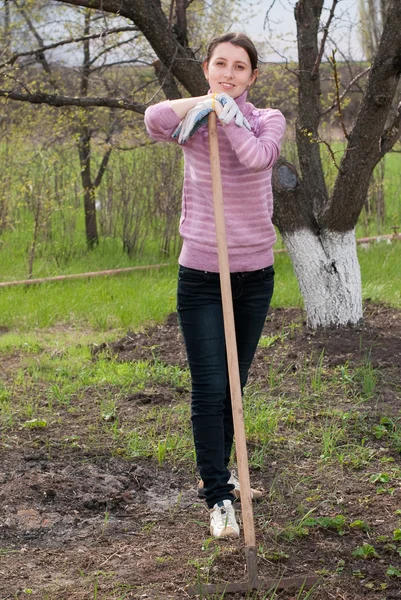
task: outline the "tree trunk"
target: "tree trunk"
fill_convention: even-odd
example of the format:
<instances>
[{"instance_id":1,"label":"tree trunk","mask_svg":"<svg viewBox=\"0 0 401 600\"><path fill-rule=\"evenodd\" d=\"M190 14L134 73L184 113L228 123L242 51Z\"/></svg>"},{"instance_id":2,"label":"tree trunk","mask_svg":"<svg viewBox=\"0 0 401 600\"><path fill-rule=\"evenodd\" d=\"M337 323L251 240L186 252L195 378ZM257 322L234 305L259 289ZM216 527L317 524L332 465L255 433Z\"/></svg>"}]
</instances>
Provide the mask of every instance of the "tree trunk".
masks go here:
<instances>
[{"instance_id":1,"label":"tree trunk","mask_svg":"<svg viewBox=\"0 0 401 600\"><path fill-rule=\"evenodd\" d=\"M373 169L399 136L401 117L401 110L397 111L392 123L386 126L401 73L401 1L390 0L381 40L369 76L356 122L348 138L348 145L342 159L332 195L328 195L320 156L319 125L322 112L320 102L319 59L318 36L323 0L298 0L295 7L299 59L298 114L296 136L301 174L300 178L295 168L282 158L276 164L273 171L274 209L274 222L278 227L288 250L305 304L308 325L314 328L319 327L356 325L362 320L362 295L360 269L356 253L355 227L365 201Z\"/></svg>"},{"instance_id":2,"label":"tree trunk","mask_svg":"<svg viewBox=\"0 0 401 600\"><path fill-rule=\"evenodd\" d=\"M316 219L310 209L309 191L300 179L294 166L281 157L273 168L274 212L273 222L280 230L284 243L289 254L304 302L308 326L314 329L320 327L335 327L359 324L362 319L362 295L360 269L357 257L355 235L354 230L341 233L330 229L320 230Z\"/></svg>"},{"instance_id":3,"label":"tree trunk","mask_svg":"<svg viewBox=\"0 0 401 600\"><path fill-rule=\"evenodd\" d=\"M94 186L93 185L91 175L90 148L90 133L88 127L82 127L79 143L79 154L81 170L81 179L84 197L85 228L86 234L86 239L88 248L92 248L98 244L99 242L97 227Z\"/></svg>"},{"instance_id":4,"label":"tree trunk","mask_svg":"<svg viewBox=\"0 0 401 600\"><path fill-rule=\"evenodd\" d=\"M288 233L283 233L283 240L288 251L305 305L308 326L314 329L321 327L334 327L358 324L362 319L362 293L360 271L356 250L355 231L340 233L327 230L318 237L312 230L304 229Z\"/></svg>"},{"instance_id":5,"label":"tree trunk","mask_svg":"<svg viewBox=\"0 0 401 600\"><path fill-rule=\"evenodd\" d=\"M99 244L97 225L96 208L94 188L91 175L91 131L87 123L89 119L88 115L85 111L83 118L84 122L80 126L80 134L78 146L81 171L81 177L84 199L85 226L87 247L90 249ZM90 43L87 38L83 43L84 57L81 73L80 90L81 96L86 97L88 94L90 70ZM84 35L89 36L90 31L91 15L90 10L86 10L85 17Z\"/></svg>"}]
</instances>

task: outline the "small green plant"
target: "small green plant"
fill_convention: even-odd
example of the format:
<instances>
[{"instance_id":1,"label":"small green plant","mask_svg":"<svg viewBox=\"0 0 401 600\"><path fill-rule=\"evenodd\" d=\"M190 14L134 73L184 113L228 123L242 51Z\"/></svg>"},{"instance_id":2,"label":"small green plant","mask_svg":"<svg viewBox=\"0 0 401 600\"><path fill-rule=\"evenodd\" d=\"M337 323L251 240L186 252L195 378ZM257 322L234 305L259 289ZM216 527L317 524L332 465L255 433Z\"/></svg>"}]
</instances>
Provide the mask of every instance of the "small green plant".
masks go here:
<instances>
[{"instance_id":1,"label":"small green plant","mask_svg":"<svg viewBox=\"0 0 401 600\"><path fill-rule=\"evenodd\" d=\"M369 481L372 483L387 483L389 482L391 478L389 474L384 472L385 473L377 473L370 476Z\"/></svg>"},{"instance_id":2,"label":"small green plant","mask_svg":"<svg viewBox=\"0 0 401 600\"><path fill-rule=\"evenodd\" d=\"M357 381L358 381L361 387L361 393L363 398L367 400L372 398L376 389L377 384L378 380L378 372L372 365L370 358L366 357L362 365L356 369L355 373Z\"/></svg>"},{"instance_id":3,"label":"small green plant","mask_svg":"<svg viewBox=\"0 0 401 600\"><path fill-rule=\"evenodd\" d=\"M288 335L287 333L281 333L283 334L279 334L270 336L261 336L260 340L258 345L262 348L268 348L272 346L277 342L280 341L280 342L284 340Z\"/></svg>"},{"instance_id":4,"label":"small green plant","mask_svg":"<svg viewBox=\"0 0 401 600\"><path fill-rule=\"evenodd\" d=\"M159 467L162 467L164 463L166 456L168 444L168 433L166 437L164 440L158 440L157 449L157 460Z\"/></svg>"},{"instance_id":5,"label":"small green plant","mask_svg":"<svg viewBox=\"0 0 401 600\"><path fill-rule=\"evenodd\" d=\"M365 521L361 520L356 520L351 523L350 523L349 527L352 529L355 529L365 531L369 531L370 527L369 526Z\"/></svg>"},{"instance_id":6,"label":"small green plant","mask_svg":"<svg viewBox=\"0 0 401 600\"><path fill-rule=\"evenodd\" d=\"M173 506L171 507L169 507L169 512L170 520L174 520L176 516L180 509L182 497L182 493L181 491L178 495L177 499Z\"/></svg>"},{"instance_id":7,"label":"small green plant","mask_svg":"<svg viewBox=\"0 0 401 600\"><path fill-rule=\"evenodd\" d=\"M289 558L289 554L281 550L271 550L267 549L263 546L258 546L258 555L264 559L273 562L281 562L286 560Z\"/></svg>"},{"instance_id":8,"label":"small green plant","mask_svg":"<svg viewBox=\"0 0 401 600\"><path fill-rule=\"evenodd\" d=\"M386 573L386 575L392 577L396 577L401 578L401 570L398 568L392 565L390 565L387 570Z\"/></svg>"},{"instance_id":9,"label":"small green plant","mask_svg":"<svg viewBox=\"0 0 401 600\"><path fill-rule=\"evenodd\" d=\"M313 369L311 377L311 385L312 389L315 394L320 394L322 390L322 375L323 371L324 349L320 355L317 363L315 368Z\"/></svg>"},{"instance_id":10,"label":"small green plant","mask_svg":"<svg viewBox=\"0 0 401 600\"><path fill-rule=\"evenodd\" d=\"M47 428L47 421L43 419L32 419L23 423L23 426L29 429Z\"/></svg>"},{"instance_id":11,"label":"small green plant","mask_svg":"<svg viewBox=\"0 0 401 600\"><path fill-rule=\"evenodd\" d=\"M366 559L379 558L379 555L373 546L367 543L365 543L361 546L359 546L352 552L352 556L359 558Z\"/></svg>"},{"instance_id":12,"label":"small green plant","mask_svg":"<svg viewBox=\"0 0 401 600\"><path fill-rule=\"evenodd\" d=\"M345 516L340 514L333 517L326 516L316 517L309 517L303 521L304 526L309 527L320 527L324 529L332 529L336 530L339 534L343 534L346 524L346 520Z\"/></svg>"}]
</instances>

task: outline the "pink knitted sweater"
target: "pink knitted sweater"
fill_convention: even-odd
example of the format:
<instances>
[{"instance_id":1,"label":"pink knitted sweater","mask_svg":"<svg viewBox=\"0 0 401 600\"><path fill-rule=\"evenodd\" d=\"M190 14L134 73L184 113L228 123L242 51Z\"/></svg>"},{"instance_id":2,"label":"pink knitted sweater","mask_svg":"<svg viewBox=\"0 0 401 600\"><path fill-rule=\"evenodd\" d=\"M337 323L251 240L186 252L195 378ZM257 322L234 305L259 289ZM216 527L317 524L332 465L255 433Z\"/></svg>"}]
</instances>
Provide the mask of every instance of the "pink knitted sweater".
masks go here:
<instances>
[{"instance_id":1,"label":"pink knitted sweater","mask_svg":"<svg viewBox=\"0 0 401 600\"><path fill-rule=\"evenodd\" d=\"M246 101L247 91L235 100L252 127L252 131L237 126L234 121L224 126L218 120L218 135L230 272L251 271L263 268L273 264L273 246L276 240L275 231L271 221L273 206L271 181L272 167L279 156L281 143L285 128L285 120L280 111L271 109L258 109ZM206 124L182 145L185 160L182 211L179 230L184 242L178 262L183 266L195 269L214 272L219 272L215 227L209 154L208 130ZM171 137L180 120L167 101L146 108L145 123L150 136L156 140L177 143Z\"/></svg>"}]
</instances>

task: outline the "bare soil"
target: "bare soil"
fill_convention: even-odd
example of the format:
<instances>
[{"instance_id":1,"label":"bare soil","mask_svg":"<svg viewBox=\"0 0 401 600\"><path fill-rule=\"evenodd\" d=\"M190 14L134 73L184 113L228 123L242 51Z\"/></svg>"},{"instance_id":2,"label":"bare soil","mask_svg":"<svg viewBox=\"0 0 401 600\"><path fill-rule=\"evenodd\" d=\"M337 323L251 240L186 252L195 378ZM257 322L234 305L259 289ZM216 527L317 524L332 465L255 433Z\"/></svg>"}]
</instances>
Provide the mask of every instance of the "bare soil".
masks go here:
<instances>
[{"instance_id":1,"label":"bare soil","mask_svg":"<svg viewBox=\"0 0 401 600\"><path fill-rule=\"evenodd\" d=\"M188 585L198 580L237 582L246 580L243 541L208 541L208 512L196 495L197 476L192 465L173 466L166 461L161 468L153 460L120 458L99 436L87 444L61 444L66 435L79 438L80 428L91 429L93 390L88 389L82 408L82 419L66 412L46 431L2 427L0 453L0 599L5 600L30 597L53 600L142 598L156 600L182 600L189 598ZM287 449L285 435L273 447L263 466L251 472L252 484L268 491L264 500L254 506L260 577L264 579L315 574L319 580L309 597L320 600L401 599L401 476L400 448L396 445L401 397L401 312L387 306L366 303L364 325L359 328L310 332L305 325L299 309L272 310L263 335L278 339L270 348L258 348L249 382L265 394L268 402L270 364L280 373L295 373L322 357L326 377L341 368L353 370L369 361L380 377L373 396L361 404L358 415L364 420L365 444L371 449L375 459L359 468L346 463L337 464L315 460L313 439ZM130 332L122 339L93 350L93 361L101 350L110 352L121 361L156 360L185 366L185 353L174 313L165 323L140 332ZM151 386L120 401L119 413L135 427L136 417L160 404L174 405L190 398L189 389L160 386L157 390ZM312 517L344 515L347 524L342 528L316 526L304 531L294 528L294 535L280 536L290 522L298 525L307 505L314 509ZM226 596L236 599L273 597L287 600L307 597L307 591L295 589ZM17 354L6 358L0 366L0 380L9 381L22 366ZM352 411L356 398L339 394L326 399L332 408ZM368 560L352 555L356 547L370 543L378 554ZM394 477L379 490L371 475L392 471ZM373 428L383 422L383 417L391 420L386 438L372 435ZM308 405L311 424L321 416L322 402ZM297 425L297 392L294 388L294 429ZM285 398L292 400L290 387Z\"/></svg>"}]
</instances>

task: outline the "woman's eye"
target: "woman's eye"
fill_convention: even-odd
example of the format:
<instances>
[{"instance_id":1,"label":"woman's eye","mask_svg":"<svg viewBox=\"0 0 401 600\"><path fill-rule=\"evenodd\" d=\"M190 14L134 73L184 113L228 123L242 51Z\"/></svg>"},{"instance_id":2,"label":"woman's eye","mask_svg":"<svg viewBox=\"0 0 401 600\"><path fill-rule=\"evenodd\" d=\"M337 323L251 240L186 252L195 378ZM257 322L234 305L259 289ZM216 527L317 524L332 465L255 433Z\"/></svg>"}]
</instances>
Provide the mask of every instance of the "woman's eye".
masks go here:
<instances>
[{"instance_id":1,"label":"woman's eye","mask_svg":"<svg viewBox=\"0 0 401 600\"><path fill-rule=\"evenodd\" d=\"M241 65L237 65L237 69L242 70L244 69L244 66Z\"/></svg>"}]
</instances>

